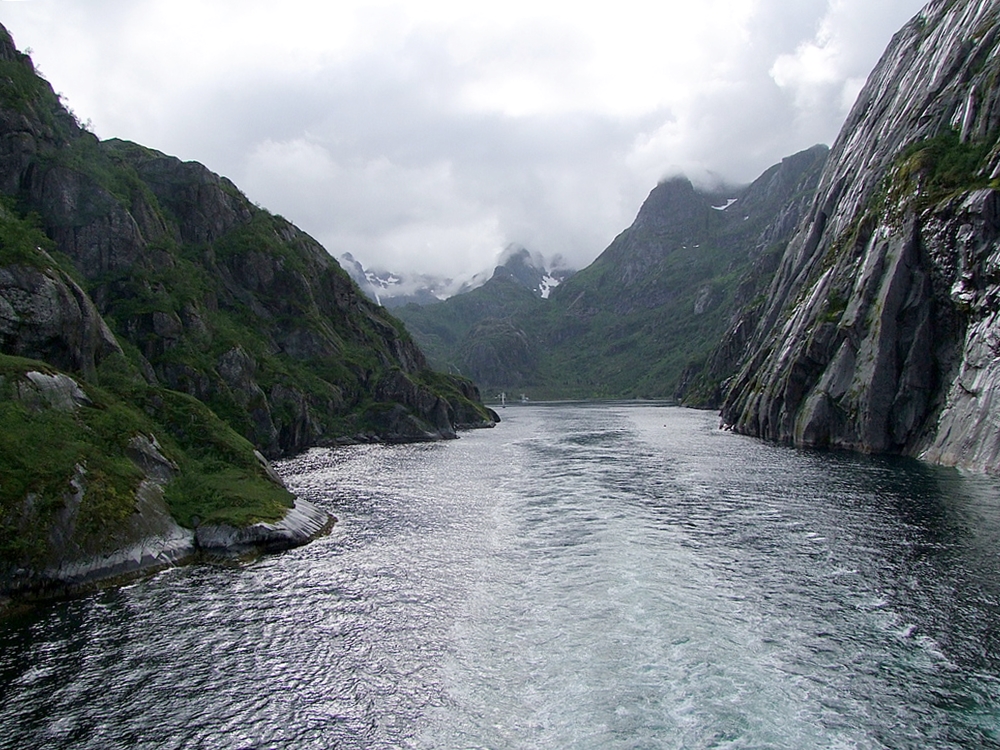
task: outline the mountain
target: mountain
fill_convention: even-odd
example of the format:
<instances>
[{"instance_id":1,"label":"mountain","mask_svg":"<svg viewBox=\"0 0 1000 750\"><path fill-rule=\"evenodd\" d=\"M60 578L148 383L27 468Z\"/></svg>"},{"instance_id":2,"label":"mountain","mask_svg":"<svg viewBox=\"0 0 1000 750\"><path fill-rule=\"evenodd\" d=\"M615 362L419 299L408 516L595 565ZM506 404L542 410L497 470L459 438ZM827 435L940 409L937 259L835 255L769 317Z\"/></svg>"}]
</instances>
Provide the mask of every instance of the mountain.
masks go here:
<instances>
[{"instance_id":1,"label":"mountain","mask_svg":"<svg viewBox=\"0 0 1000 750\"><path fill-rule=\"evenodd\" d=\"M501 255L492 275L491 279L506 278L524 287L542 299L548 299L552 291L575 273L573 270L562 266L561 259L557 258L551 263L547 263L543 256L532 252L522 246L514 244L507 247Z\"/></svg>"},{"instance_id":2,"label":"mountain","mask_svg":"<svg viewBox=\"0 0 1000 750\"><path fill-rule=\"evenodd\" d=\"M423 304L433 304L449 296L454 293L455 282L450 279L424 274L414 276L386 271L378 271L367 269L349 253L344 253L339 257L340 264L367 297L378 304L391 309L410 303Z\"/></svg>"},{"instance_id":3,"label":"mountain","mask_svg":"<svg viewBox=\"0 0 1000 750\"><path fill-rule=\"evenodd\" d=\"M546 300L506 272L501 271L480 287L431 306L407 305L394 311L416 338L434 366L450 372L460 373L488 389L512 388L536 378L538 334L529 337L520 327L540 323L546 312Z\"/></svg>"},{"instance_id":4,"label":"mountain","mask_svg":"<svg viewBox=\"0 0 1000 750\"><path fill-rule=\"evenodd\" d=\"M459 426L491 426L496 417L483 407L472 382L432 371L401 323L364 296L332 257L313 239L281 217L255 207L234 184L203 167L124 140L101 141L81 127L0 26L0 423L0 591L39 590L171 562L201 549L298 543L325 526L327 515L295 499L283 487L265 459L344 440L421 440L454 437Z\"/></svg>"},{"instance_id":5,"label":"mountain","mask_svg":"<svg viewBox=\"0 0 1000 750\"><path fill-rule=\"evenodd\" d=\"M724 395L723 419L739 432L803 446L831 446L863 451L903 453L942 463L992 471L1000 470L1000 349L997 332L1000 292L997 270L1000 239L1000 1L932 0L892 41L869 78L834 145L806 220L788 245L767 288L766 300L737 319L722 346L734 353L735 374Z\"/></svg>"},{"instance_id":6,"label":"mountain","mask_svg":"<svg viewBox=\"0 0 1000 750\"><path fill-rule=\"evenodd\" d=\"M634 220L591 265L551 288L547 299L539 293L537 276L522 273L527 252L515 252L483 287L432 306L407 306L396 311L436 366L469 376L489 392L524 391L535 397L661 397L709 389L704 372L708 356L748 290L742 282L754 266L779 255L812 197L828 149L818 146L781 161L748 186L703 191L682 176L662 182L650 193Z\"/></svg>"},{"instance_id":7,"label":"mountain","mask_svg":"<svg viewBox=\"0 0 1000 750\"><path fill-rule=\"evenodd\" d=\"M396 309L410 304L429 305L474 290L496 275L506 275L535 292L541 297L547 298L552 289L574 273L572 269L564 267L559 256L549 264L541 254L532 252L521 246L513 244L505 248L492 272L484 271L463 282L425 274L411 275L367 269L348 252L340 256L341 265L369 298L388 309Z\"/></svg>"}]
</instances>

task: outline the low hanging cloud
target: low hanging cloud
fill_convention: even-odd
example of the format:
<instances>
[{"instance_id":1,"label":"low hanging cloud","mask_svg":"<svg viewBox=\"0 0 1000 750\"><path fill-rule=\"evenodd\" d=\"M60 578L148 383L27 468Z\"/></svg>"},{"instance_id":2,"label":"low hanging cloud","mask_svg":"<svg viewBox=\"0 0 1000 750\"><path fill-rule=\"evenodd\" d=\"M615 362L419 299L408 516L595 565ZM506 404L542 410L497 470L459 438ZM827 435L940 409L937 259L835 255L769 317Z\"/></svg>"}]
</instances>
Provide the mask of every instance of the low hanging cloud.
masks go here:
<instances>
[{"instance_id":1,"label":"low hanging cloud","mask_svg":"<svg viewBox=\"0 0 1000 750\"><path fill-rule=\"evenodd\" d=\"M699 4L622 2L588 7L517 0L486 6L446 1L415 4L289 0L279 5L261 0L28 0L0 3L0 19L84 120L90 119L100 137L124 137L204 164L236 181L251 199L301 225L336 255L349 251L367 266L457 278L489 268L506 245L515 243L582 268L630 223L647 192L663 177L681 172L702 183L745 183L787 154L834 138L858 90L892 34L921 7L919 0L707 0Z\"/></svg>"},{"instance_id":2,"label":"low hanging cloud","mask_svg":"<svg viewBox=\"0 0 1000 750\"><path fill-rule=\"evenodd\" d=\"M874 4L860 0L833 0L814 37L802 41L793 52L779 55L769 71L776 84L792 94L800 127L817 129L844 116L857 97L873 64L871 50L882 48L887 42L883 29L898 26L899 14L888 4Z\"/></svg>"}]
</instances>

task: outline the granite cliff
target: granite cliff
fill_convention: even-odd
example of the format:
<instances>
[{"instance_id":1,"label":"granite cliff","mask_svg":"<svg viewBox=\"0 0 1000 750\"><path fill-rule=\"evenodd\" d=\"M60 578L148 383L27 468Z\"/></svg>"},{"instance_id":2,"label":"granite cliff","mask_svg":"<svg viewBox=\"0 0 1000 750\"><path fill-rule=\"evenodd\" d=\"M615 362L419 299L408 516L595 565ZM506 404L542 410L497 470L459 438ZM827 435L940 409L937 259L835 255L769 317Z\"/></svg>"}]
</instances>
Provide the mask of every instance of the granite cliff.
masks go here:
<instances>
[{"instance_id":1,"label":"granite cliff","mask_svg":"<svg viewBox=\"0 0 1000 750\"><path fill-rule=\"evenodd\" d=\"M832 150L811 208L780 261L761 304L744 312L734 323L720 350L736 364L736 373L727 386L722 413L724 421L740 432L794 444L913 455L941 463L991 471L1000 470L999 394L1000 380L1000 150L1000 3L995 0L933 0L895 36L861 92Z\"/></svg>"}]
</instances>

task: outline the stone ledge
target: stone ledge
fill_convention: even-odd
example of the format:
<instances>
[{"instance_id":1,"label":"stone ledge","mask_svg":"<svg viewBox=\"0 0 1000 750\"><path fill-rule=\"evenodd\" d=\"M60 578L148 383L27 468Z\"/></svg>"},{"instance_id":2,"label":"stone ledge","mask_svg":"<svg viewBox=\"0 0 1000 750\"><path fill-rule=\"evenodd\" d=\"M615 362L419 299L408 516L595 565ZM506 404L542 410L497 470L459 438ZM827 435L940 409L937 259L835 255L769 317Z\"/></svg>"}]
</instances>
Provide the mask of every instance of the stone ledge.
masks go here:
<instances>
[{"instance_id":1,"label":"stone ledge","mask_svg":"<svg viewBox=\"0 0 1000 750\"><path fill-rule=\"evenodd\" d=\"M259 523L240 528L225 524L205 524L198 527L194 534L197 551L209 554L236 555L257 551L266 552L279 551L301 546L328 531L335 520L329 513L302 499L296 499L295 504L282 520L272 523Z\"/></svg>"}]
</instances>

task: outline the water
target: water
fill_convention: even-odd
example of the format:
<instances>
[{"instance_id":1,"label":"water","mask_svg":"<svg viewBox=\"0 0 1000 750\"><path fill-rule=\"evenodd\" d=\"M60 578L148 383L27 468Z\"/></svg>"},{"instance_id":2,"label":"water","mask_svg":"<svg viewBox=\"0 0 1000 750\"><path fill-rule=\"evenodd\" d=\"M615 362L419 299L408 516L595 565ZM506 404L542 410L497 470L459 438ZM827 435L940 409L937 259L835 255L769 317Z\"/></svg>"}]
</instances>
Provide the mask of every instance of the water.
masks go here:
<instances>
[{"instance_id":1,"label":"water","mask_svg":"<svg viewBox=\"0 0 1000 750\"><path fill-rule=\"evenodd\" d=\"M722 432L711 414L652 406L508 407L502 425L442 444L312 451L279 467L293 489L341 517L333 535L299 550L241 565L203 565L171 570L128 587L45 607L0 624L0 748L1000 748L1000 482L907 461L794 451Z\"/></svg>"}]
</instances>

